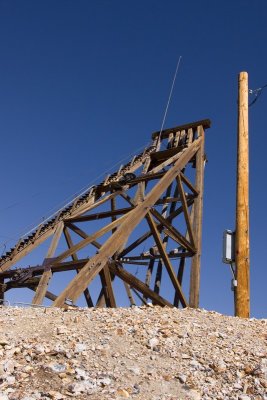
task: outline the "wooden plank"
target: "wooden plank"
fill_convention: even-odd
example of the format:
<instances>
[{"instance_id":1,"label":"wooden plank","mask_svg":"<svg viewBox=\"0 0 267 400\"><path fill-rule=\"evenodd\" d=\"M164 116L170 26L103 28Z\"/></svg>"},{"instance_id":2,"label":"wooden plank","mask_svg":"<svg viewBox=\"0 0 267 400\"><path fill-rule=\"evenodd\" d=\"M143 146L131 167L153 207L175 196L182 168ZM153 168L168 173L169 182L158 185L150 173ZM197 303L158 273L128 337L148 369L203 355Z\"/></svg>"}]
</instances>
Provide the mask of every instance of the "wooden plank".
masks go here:
<instances>
[{"instance_id":1,"label":"wooden plank","mask_svg":"<svg viewBox=\"0 0 267 400\"><path fill-rule=\"evenodd\" d=\"M175 163L173 167L168 171L154 187L146 197L143 202L138 205L129 213L122 217L124 220L120 225L116 232L103 244L98 254L91 258L80 273L73 279L62 293L58 297L53 306L63 306L66 297L67 298L76 301L85 287L87 287L89 282L99 273L108 261L125 242L133 230L145 216L149 210L159 198L188 162L194 155L199 148L202 142L202 137L193 142L191 146L185 151ZM112 223L117 223L118 220Z\"/></svg>"},{"instance_id":2,"label":"wooden plank","mask_svg":"<svg viewBox=\"0 0 267 400\"><path fill-rule=\"evenodd\" d=\"M51 269L47 269L49 270L44 271L37 287L36 292L32 301L32 304L37 305L43 304L42 303L50 280L52 276L52 274ZM63 230L64 224L65 223L61 222L58 225L51 243L45 259L43 264L46 264L46 260L51 258L54 254L59 242Z\"/></svg>"},{"instance_id":3,"label":"wooden plank","mask_svg":"<svg viewBox=\"0 0 267 400\"><path fill-rule=\"evenodd\" d=\"M149 176L151 176L153 180L156 176L156 179L160 178L162 175L162 173L158 174L153 174L152 176L148 174L147 173L148 170L151 163L151 160L152 154L156 154L155 153L151 153L150 157L145 161L141 175L138 179L142 178L142 180L138 185L135 196L133 201L135 205L140 203L144 199L145 195L145 190L148 180L150 180ZM145 180L143 179L145 176Z\"/></svg>"},{"instance_id":4,"label":"wooden plank","mask_svg":"<svg viewBox=\"0 0 267 400\"><path fill-rule=\"evenodd\" d=\"M5 281L3 277L2 279L0 276L0 305L3 305L4 304L5 296L5 283L4 285Z\"/></svg>"},{"instance_id":5,"label":"wooden plank","mask_svg":"<svg viewBox=\"0 0 267 400\"><path fill-rule=\"evenodd\" d=\"M84 297L88 307L94 307L94 305L88 288L86 288L83 293L84 293ZM69 248L73 247L74 244L73 243L69 232L67 227L65 227L63 231L65 238L66 241ZM78 261L78 257L76 253L72 253L71 257L73 261ZM79 269L76 269L76 272L79 273Z\"/></svg>"},{"instance_id":6,"label":"wooden plank","mask_svg":"<svg viewBox=\"0 0 267 400\"><path fill-rule=\"evenodd\" d=\"M126 293L128 297L130 302L130 306L135 306L136 304L130 288L130 285L127 283L123 281L124 286L126 291Z\"/></svg>"},{"instance_id":7,"label":"wooden plank","mask_svg":"<svg viewBox=\"0 0 267 400\"><path fill-rule=\"evenodd\" d=\"M102 286L96 305L98 307L104 307L105 302L107 307L115 307L116 305L115 298L112 286L112 282L114 279L114 274L111 278L110 273L108 268L108 264L106 264L103 269L100 273L100 277ZM116 209L116 199L114 196L111 200L111 211L115 211ZM113 223L116 219L116 215L111 215L111 219ZM115 233L116 229L115 227L113 230L112 228L112 234Z\"/></svg>"},{"instance_id":8,"label":"wooden plank","mask_svg":"<svg viewBox=\"0 0 267 400\"><path fill-rule=\"evenodd\" d=\"M162 275L162 259L159 259L157 266L156 274L155 278L154 289L155 293L159 294L160 292L161 283ZM161 213L164 218L167 216L168 210L168 204L163 204ZM168 198L171 195L173 183L171 183L168 187L165 193ZM168 241L168 237L164 231L165 236L164 234L163 243L165 248L166 248ZM157 225L157 230L158 228L160 232L162 228L162 226L161 225ZM170 209L174 210L174 204L173 202L170 208ZM168 145L169 145L171 138L170 140L170 136L168 139ZM175 197L177 194L177 190L175 190Z\"/></svg>"},{"instance_id":9,"label":"wooden plank","mask_svg":"<svg viewBox=\"0 0 267 400\"><path fill-rule=\"evenodd\" d=\"M145 283L147 287L150 287L150 284L153 271L154 267L155 261L154 259L151 259L148 266L145 279ZM147 297L145 296L142 298L146 301L147 301Z\"/></svg>"},{"instance_id":10,"label":"wooden plank","mask_svg":"<svg viewBox=\"0 0 267 400\"><path fill-rule=\"evenodd\" d=\"M74 253L80 250L100 237L114 228L121 224L123 220L127 217L127 214L121 217L115 221L110 223L93 234L88 236L87 238L73 246L72 248L67 250L59 255L54 261L59 262L70 256Z\"/></svg>"},{"instance_id":11,"label":"wooden plank","mask_svg":"<svg viewBox=\"0 0 267 400\"><path fill-rule=\"evenodd\" d=\"M144 305L147 305L147 301L139 294L137 290L132 287L131 289L135 295L139 298Z\"/></svg>"},{"instance_id":12,"label":"wooden plank","mask_svg":"<svg viewBox=\"0 0 267 400\"><path fill-rule=\"evenodd\" d=\"M41 244L47 239L55 233L56 227L46 232L41 236L38 238L34 240L34 243L30 243L22 250L16 253L14 257L11 260L7 261L1 265L0 269L0 273L5 271L7 270L15 264Z\"/></svg>"},{"instance_id":13,"label":"wooden plank","mask_svg":"<svg viewBox=\"0 0 267 400\"><path fill-rule=\"evenodd\" d=\"M127 256L123 258L120 258L119 261L124 264L124 263L128 264L127 263L131 264L132 261L145 260L156 260L160 258L160 255L152 255L148 254L150 255L131 256ZM178 258L186 256L187 257L193 257L191 256L195 253L182 251L183 252L181 252L174 254L169 254L167 255L171 258ZM142 263L138 263L138 265L142 265ZM165 236L167 240L168 237L169 236ZM147 263L143 263L146 265L147 265Z\"/></svg>"},{"instance_id":14,"label":"wooden plank","mask_svg":"<svg viewBox=\"0 0 267 400\"><path fill-rule=\"evenodd\" d=\"M195 247L177 230L163 217L155 209L151 209L151 212L166 229L166 231L165 232L171 236L173 240L177 241L180 244L191 252L195 253L196 251Z\"/></svg>"},{"instance_id":15,"label":"wooden plank","mask_svg":"<svg viewBox=\"0 0 267 400\"><path fill-rule=\"evenodd\" d=\"M187 132L186 143L187 147L188 146L192 143L193 139L193 129L191 128L189 128Z\"/></svg>"},{"instance_id":16,"label":"wooden plank","mask_svg":"<svg viewBox=\"0 0 267 400\"><path fill-rule=\"evenodd\" d=\"M184 215L187 227L188 234L190 242L192 245L194 249L195 247L195 240L193 231L191 223L190 216L189 212L185 195L180 175L178 175L176 179L177 181L178 189L181 197L181 201L184 211Z\"/></svg>"},{"instance_id":17,"label":"wooden plank","mask_svg":"<svg viewBox=\"0 0 267 400\"><path fill-rule=\"evenodd\" d=\"M182 289L176 276L169 258L166 251L165 247L162 241L159 233L157 229L156 224L153 219L150 213L148 213L146 217L155 240L156 244L161 255L163 261L168 273L173 285L179 296L181 302L184 307L187 307L187 302L184 295L182 291Z\"/></svg>"},{"instance_id":18,"label":"wooden plank","mask_svg":"<svg viewBox=\"0 0 267 400\"><path fill-rule=\"evenodd\" d=\"M5 262L0 266L0 272L3 272L7 270L36 248L51 236L54 234L58 224L56 224L49 229L38 237L36 234L33 242L29 241L25 248L18 252L17 249L12 259ZM99 201L94 203L95 195L89 201L84 204L80 205L78 209L72 212L71 217L82 214L102 204L108 200L113 196L117 195L121 192L117 192L116 194L109 195ZM38 229L40 235L40 230L42 225ZM68 221L68 218L63 219ZM61 211L57 214L60 215Z\"/></svg>"},{"instance_id":19,"label":"wooden plank","mask_svg":"<svg viewBox=\"0 0 267 400\"><path fill-rule=\"evenodd\" d=\"M155 162L156 161L158 162L167 160L176 155L184 149L184 146L180 146L182 147L174 147L165 149L151 154L151 160Z\"/></svg>"},{"instance_id":20,"label":"wooden plank","mask_svg":"<svg viewBox=\"0 0 267 400\"><path fill-rule=\"evenodd\" d=\"M75 210L70 217L65 219L65 221L68 221L69 218L73 218L77 216L81 215L86 212L90 211L98 207L111 199L111 198L120 194L120 191L118 191L118 192L106 195L104 198L102 196L98 201L87 203L85 204L80 206L79 209Z\"/></svg>"},{"instance_id":21,"label":"wooden plank","mask_svg":"<svg viewBox=\"0 0 267 400\"><path fill-rule=\"evenodd\" d=\"M79 222L89 221L102 219L118 215L125 214L132 210L134 208L132 207L128 207L130 208L117 209L117 210L101 212L96 214L79 216L78 217L70 218L67 221L72 223Z\"/></svg>"},{"instance_id":22,"label":"wooden plank","mask_svg":"<svg viewBox=\"0 0 267 400\"><path fill-rule=\"evenodd\" d=\"M70 229L84 239L88 238L89 236L88 234L84 232L81 228L71 223L68 223L67 226ZM93 241L89 243L91 244L98 249L101 247L101 244L94 240Z\"/></svg>"},{"instance_id":23,"label":"wooden plank","mask_svg":"<svg viewBox=\"0 0 267 400\"><path fill-rule=\"evenodd\" d=\"M181 256L178 269L177 277L180 284L182 286L183 277L185 268L186 258L187 256L185 251L183 254L183 257ZM174 300L174 305L175 307L179 307L179 298L177 294L178 293L175 293ZM191 210L190 218L191 226L194 218L194 203ZM188 238L188 230L186 233L186 238Z\"/></svg>"},{"instance_id":24,"label":"wooden plank","mask_svg":"<svg viewBox=\"0 0 267 400\"><path fill-rule=\"evenodd\" d=\"M109 268L109 264L106 264L100 273L100 276L102 284L104 290L104 294L106 301L106 303L107 307L116 308L116 303L114 294L112 286L112 281Z\"/></svg>"},{"instance_id":25,"label":"wooden plank","mask_svg":"<svg viewBox=\"0 0 267 400\"><path fill-rule=\"evenodd\" d=\"M182 172L180 173L181 179L187 186L192 192L194 194L197 196L199 193L194 186L185 175Z\"/></svg>"},{"instance_id":26,"label":"wooden plank","mask_svg":"<svg viewBox=\"0 0 267 400\"><path fill-rule=\"evenodd\" d=\"M119 257L123 257L135 248L142 243L148 238L152 235L151 231L146 231L141 237L137 239L120 253L119 256ZM171 222L172 220L183 212L183 208L182 206L178 208L178 209L171 212L170 211L170 215L166 218L166 221ZM188 206L191 206L195 200L191 199L187 202L188 204ZM160 229L162 228L162 224L157 224L158 229Z\"/></svg>"},{"instance_id":27,"label":"wooden plank","mask_svg":"<svg viewBox=\"0 0 267 400\"><path fill-rule=\"evenodd\" d=\"M141 281L137 278L121 267L111 263L110 267L111 271L117 276L140 292L145 296L150 299L156 304L162 306L166 306L173 307L172 304L160 296L155 293L150 289Z\"/></svg>"},{"instance_id":28,"label":"wooden plank","mask_svg":"<svg viewBox=\"0 0 267 400\"><path fill-rule=\"evenodd\" d=\"M206 129L210 128L211 124L211 121L208 119L204 119L206 120L202 120L186 124L163 130L161 133L161 137L163 138L167 138L171 133L192 128L193 129L199 127L197 126L201 126L205 129ZM152 139L158 138L156 137L159 136L160 132L159 131L152 133Z\"/></svg>"},{"instance_id":29,"label":"wooden plank","mask_svg":"<svg viewBox=\"0 0 267 400\"><path fill-rule=\"evenodd\" d=\"M177 277L179 283L182 287L182 281L185 265L185 258L181 258L179 264L178 272ZM174 300L173 306L178 308L179 304L179 296L177 291L175 291Z\"/></svg>"},{"instance_id":30,"label":"wooden plank","mask_svg":"<svg viewBox=\"0 0 267 400\"><path fill-rule=\"evenodd\" d=\"M181 156L183 154L187 151L187 147L180 152L176 154L170 158L163 162L159 165L153 168L150 172L152 174L158 173L160 171L164 168L176 162Z\"/></svg>"},{"instance_id":31,"label":"wooden plank","mask_svg":"<svg viewBox=\"0 0 267 400\"><path fill-rule=\"evenodd\" d=\"M203 137L203 140L199 149L196 155L196 178L195 187L199 193L198 197L194 200L194 215L193 228L195 236L196 252L192 259L190 279L190 292L189 301L190 307L198 308L199 304L200 275L200 263L201 253L202 231L203 198L204 175L204 130L200 126L198 130L199 134L199 138Z\"/></svg>"},{"instance_id":32,"label":"wooden plank","mask_svg":"<svg viewBox=\"0 0 267 400\"><path fill-rule=\"evenodd\" d=\"M53 301L58 297L52 293L53 292L47 291L46 290L45 297L52 301ZM32 286L31 285L27 286L27 287L35 292L36 292L36 286Z\"/></svg>"}]
</instances>

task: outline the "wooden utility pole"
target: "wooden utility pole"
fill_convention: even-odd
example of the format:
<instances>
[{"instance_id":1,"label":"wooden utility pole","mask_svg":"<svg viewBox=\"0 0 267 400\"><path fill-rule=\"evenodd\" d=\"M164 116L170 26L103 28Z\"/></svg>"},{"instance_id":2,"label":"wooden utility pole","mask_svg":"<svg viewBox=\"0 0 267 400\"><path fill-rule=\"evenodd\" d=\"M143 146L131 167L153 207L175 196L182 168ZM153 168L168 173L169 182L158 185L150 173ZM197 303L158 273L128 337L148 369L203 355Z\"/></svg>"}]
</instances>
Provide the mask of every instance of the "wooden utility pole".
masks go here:
<instances>
[{"instance_id":1,"label":"wooden utility pole","mask_svg":"<svg viewBox=\"0 0 267 400\"><path fill-rule=\"evenodd\" d=\"M239 77L238 114L238 132L237 155L237 187L236 210L236 227L235 250L236 274L237 285L235 289L235 315L239 317L248 318L250 314L249 272L249 153L248 130L248 76L247 72L240 72Z\"/></svg>"}]
</instances>

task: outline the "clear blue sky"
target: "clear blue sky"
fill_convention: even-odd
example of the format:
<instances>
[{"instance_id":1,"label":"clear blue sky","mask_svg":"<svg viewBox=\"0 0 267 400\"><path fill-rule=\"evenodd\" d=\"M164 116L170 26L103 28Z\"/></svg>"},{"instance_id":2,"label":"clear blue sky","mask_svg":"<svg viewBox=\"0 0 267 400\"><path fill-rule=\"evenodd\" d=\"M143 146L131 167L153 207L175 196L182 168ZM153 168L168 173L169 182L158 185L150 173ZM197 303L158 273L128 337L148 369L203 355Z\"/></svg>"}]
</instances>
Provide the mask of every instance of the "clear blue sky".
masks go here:
<instances>
[{"instance_id":1,"label":"clear blue sky","mask_svg":"<svg viewBox=\"0 0 267 400\"><path fill-rule=\"evenodd\" d=\"M119 0L77 1L60 0L32 1L0 0L0 100L1 166L0 239L2 243L14 238L48 213L53 207L61 205L64 200L91 182L121 159L149 141L151 132L160 128L177 59L181 55L182 59L165 127L207 118L211 119L212 127L207 133L206 151L208 156L205 181L202 270L201 287L201 307L229 314L233 314L233 297L230 288L231 275L228 266L221 263L222 233L225 228L234 229L235 195L237 100L237 76L240 71L249 71L249 88L257 88L267 83L266 23L267 1L152 1L148 0L131 2ZM267 269L265 253L266 245L266 222L265 203L267 195L265 180L267 142L265 128L267 97L267 89L250 110L250 197L251 227L251 299L252 317L266 317L266 295Z\"/></svg>"}]
</instances>

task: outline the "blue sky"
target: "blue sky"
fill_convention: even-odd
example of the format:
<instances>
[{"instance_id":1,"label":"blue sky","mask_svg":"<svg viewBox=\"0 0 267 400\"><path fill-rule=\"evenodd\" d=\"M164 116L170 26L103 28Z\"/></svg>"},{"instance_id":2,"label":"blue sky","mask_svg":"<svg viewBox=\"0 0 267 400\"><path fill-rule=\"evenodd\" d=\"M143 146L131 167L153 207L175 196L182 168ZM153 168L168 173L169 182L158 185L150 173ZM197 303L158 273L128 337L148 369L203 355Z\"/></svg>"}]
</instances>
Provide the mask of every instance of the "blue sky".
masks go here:
<instances>
[{"instance_id":1,"label":"blue sky","mask_svg":"<svg viewBox=\"0 0 267 400\"><path fill-rule=\"evenodd\" d=\"M237 100L237 76L240 71L249 72L249 87L255 89L267 83L267 57L266 50L267 30L266 19L267 5L265 1L160 1L49 1L16 1L0 0L0 103L1 161L0 241L4 243L15 238L41 219L79 190L88 185L122 159L150 141L150 133L160 128L177 59L182 56L176 84L165 127L169 127L201 119L210 118L213 126L207 131L206 152L209 160L205 175L202 271L201 284L201 307L228 314L233 314L233 297L230 287L231 274L228 267L221 262L222 234L224 229L234 229L235 202ZM267 90L250 109L250 208L251 230L251 314L256 317L266 317L266 296L267 268L265 259L266 237L266 224L265 201L267 193L265 182L266 138L265 129Z\"/></svg>"}]
</instances>

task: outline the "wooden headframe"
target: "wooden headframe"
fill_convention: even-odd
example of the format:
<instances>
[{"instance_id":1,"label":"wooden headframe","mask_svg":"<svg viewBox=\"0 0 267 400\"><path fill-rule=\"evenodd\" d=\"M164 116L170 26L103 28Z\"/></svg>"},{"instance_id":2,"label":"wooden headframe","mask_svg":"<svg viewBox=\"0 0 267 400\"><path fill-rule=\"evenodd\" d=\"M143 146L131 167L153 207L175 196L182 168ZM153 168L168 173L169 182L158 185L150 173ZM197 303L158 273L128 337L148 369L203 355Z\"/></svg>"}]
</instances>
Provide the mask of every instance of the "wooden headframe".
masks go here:
<instances>
[{"instance_id":1,"label":"wooden headframe","mask_svg":"<svg viewBox=\"0 0 267 400\"><path fill-rule=\"evenodd\" d=\"M20 238L16 245L0 258L0 301L4 299L4 293L9 290L24 287L34 290L32 304L41 305L45 297L52 301L54 306L65 307L69 304L75 305L82 294L88 307L99 306L115 307L121 304L121 291L115 292L115 280L121 282L130 305L147 304L148 300L157 305L164 306L198 307L199 301L203 185L205 157L204 150L204 132L210 125L210 120L203 120L153 133L151 145L124 165L98 185L92 187L48 220L42 223L27 236ZM40 264L26 268L21 266L21 260L46 240L50 240L50 245L44 258ZM57 296L48 290L54 274L66 273L76 271L76 275ZM96 299L92 299L90 288L96 277L100 277L100 290ZM187 272L188 278L189 295L184 294L183 279ZM133 272L137 267L142 269L142 278ZM64 241L66 250L59 252L59 243Z\"/></svg>"}]
</instances>

